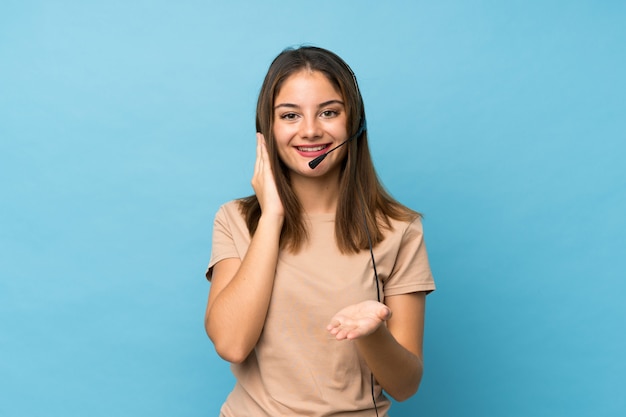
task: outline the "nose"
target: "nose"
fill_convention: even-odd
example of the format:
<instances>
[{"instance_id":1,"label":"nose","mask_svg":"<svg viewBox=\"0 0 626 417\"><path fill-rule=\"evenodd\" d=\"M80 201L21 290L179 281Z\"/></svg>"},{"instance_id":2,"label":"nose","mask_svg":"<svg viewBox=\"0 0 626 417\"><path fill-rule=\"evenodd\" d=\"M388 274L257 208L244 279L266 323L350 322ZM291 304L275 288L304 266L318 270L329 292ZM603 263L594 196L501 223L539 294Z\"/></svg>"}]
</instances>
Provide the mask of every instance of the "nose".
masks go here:
<instances>
[{"instance_id":1,"label":"nose","mask_svg":"<svg viewBox=\"0 0 626 417\"><path fill-rule=\"evenodd\" d=\"M311 140L315 140L321 138L323 134L321 123L317 117L305 117L301 123L300 130L300 136L304 139Z\"/></svg>"}]
</instances>

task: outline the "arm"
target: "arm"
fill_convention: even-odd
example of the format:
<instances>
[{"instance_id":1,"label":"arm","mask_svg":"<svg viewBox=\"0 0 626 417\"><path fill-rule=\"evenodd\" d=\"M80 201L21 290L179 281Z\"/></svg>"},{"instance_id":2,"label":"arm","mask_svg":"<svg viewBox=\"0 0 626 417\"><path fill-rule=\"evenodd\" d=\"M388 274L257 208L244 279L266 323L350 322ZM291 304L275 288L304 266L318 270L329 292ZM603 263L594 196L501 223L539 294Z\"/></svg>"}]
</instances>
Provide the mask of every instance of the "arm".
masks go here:
<instances>
[{"instance_id":1,"label":"arm","mask_svg":"<svg viewBox=\"0 0 626 417\"><path fill-rule=\"evenodd\" d=\"M384 390L396 400L402 401L407 399L417 392L423 371L422 354L425 304L425 292L418 292L386 297L385 301L386 305L373 301L368 301L351 306L341 311L332 319L328 329L338 340L353 339L359 352ZM385 320L387 325L382 325Z\"/></svg>"},{"instance_id":2,"label":"arm","mask_svg":"<svg viewBox=\"0 0 626 417\"><path fill-rule=\"evenodd\" d=\"M245 360L256 344L263 328L270 301L278 255L280 233L284 217L281 204L275 186L263 138L259 134L257 138L257 157L252 184L262 209L262 214L247 252L242 260L233 258L225 259L214 265L210 290L205 316L205 328L219 355L229 362L239 363Z\"/></svg>"}]
</instances>

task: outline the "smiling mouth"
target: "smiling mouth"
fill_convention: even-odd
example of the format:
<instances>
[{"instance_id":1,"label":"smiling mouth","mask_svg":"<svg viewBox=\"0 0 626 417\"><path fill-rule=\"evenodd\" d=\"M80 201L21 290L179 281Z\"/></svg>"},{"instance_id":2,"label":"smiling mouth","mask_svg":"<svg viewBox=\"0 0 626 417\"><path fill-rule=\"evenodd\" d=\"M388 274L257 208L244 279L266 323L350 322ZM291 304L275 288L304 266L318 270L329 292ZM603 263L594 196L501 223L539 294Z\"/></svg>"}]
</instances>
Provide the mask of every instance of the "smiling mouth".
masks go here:
<instances>
[{"instance_id":1,"label":"smiling mouth","mask_svg":"<svg viewBox=\"0 0 626 417\"><path fill-rule=\"evenodd\" d=\"M304 152L317 152L322 150L326 148L329 145L319 145L315 146L307 146L309 147L304 146L300 146L296 147L299 151Z\"/></svg>"}]
</instances>

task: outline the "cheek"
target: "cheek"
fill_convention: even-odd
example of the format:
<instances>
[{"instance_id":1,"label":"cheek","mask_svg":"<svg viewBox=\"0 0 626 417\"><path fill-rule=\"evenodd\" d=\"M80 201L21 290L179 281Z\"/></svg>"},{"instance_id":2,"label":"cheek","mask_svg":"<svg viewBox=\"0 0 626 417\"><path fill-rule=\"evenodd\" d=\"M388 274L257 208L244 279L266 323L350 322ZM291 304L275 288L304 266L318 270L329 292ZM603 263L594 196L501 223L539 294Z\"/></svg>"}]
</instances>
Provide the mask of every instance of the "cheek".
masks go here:
<instances>
[{"instance_id":1,"label":"cheek","mask_svg":"<svg viewBox=\"0 0 626 417\"><path fill-rule=\"evenodd\" d=\"M348 130L345 121L341 121L331 126L329 126L328 130L335 138L339 138L346 137L346 140L348 135Z\"/></svg>"},{"instance_id":2,"label":"cheek","mask_svg":"<svg viewBox=\"0 0 626 417\"><path fill-rule=\"evenodd\" d=\"M282 126L274 126L273 133L274 141L279 152L280 153L283 149L289 145L291 139L294 135L292 131L288 127Z\"/></svg>"},{"instance_id":3,"label":"cheek","mask_svg":"<svg viewBox=\"0 0 626 417\"><path fill-rule=\"evenodd\" d=\"M338 155L337 154L337 158L339 161L343 161L347 158L348 150L347 145L345 146L341 148L343 149L338 149L342 152Z\"/></svg>"},{"instance_id":4,"label":"cheek","mask_svg":"<svg viewBox=\"0 0 626 417\"><path fill-rule=\"evenodd\" d=\"M283 148L279 146L277 149L277 153L280 160L284 162L285 160L285 152L284 148Z\"/></svg>"},{"instance_id":5,"label":"cheek","mask_svg":"<svg viewBox=\"0 0 626 417\"><path fill-rule=\"evenodd\" d=\"M285 129L279 125L274 125L272 131L275 142L276 142L279 146L284 139L285 135Z\"/></svg>"},{"instance_id":6,"label":"cheek","mask_svg":"<svg viewBox=\"0 0 626 417\"><path fill-rule=\"evenodd\" d=\"M280 135L276 135L276 131L274 134L274 141L276 152L277 153L280 160L283 161L285 160L286 150L288 149L288 145L286 143L284 139L284 135L282 138Z\"/></svg>"}]
</instances>

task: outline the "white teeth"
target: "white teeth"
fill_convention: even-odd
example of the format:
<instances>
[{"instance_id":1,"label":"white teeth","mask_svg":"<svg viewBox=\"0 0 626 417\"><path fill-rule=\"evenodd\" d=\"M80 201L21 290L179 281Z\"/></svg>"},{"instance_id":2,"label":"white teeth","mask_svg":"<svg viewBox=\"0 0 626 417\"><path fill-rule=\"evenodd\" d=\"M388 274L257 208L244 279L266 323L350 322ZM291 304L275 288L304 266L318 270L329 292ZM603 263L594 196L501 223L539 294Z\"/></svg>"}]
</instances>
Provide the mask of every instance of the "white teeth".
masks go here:
<instances>
[{"instance_id":1,"label":"white teeth","mask_svg":"<svg viewBox=\"0 0 626 417\"><path fill-rule=\"evenodd\" d=\"M314 152L319 151L325 148L324 144L319 146L311 147L297 147L298 150L304 152Z\"/></svg>"}]
</instances>

